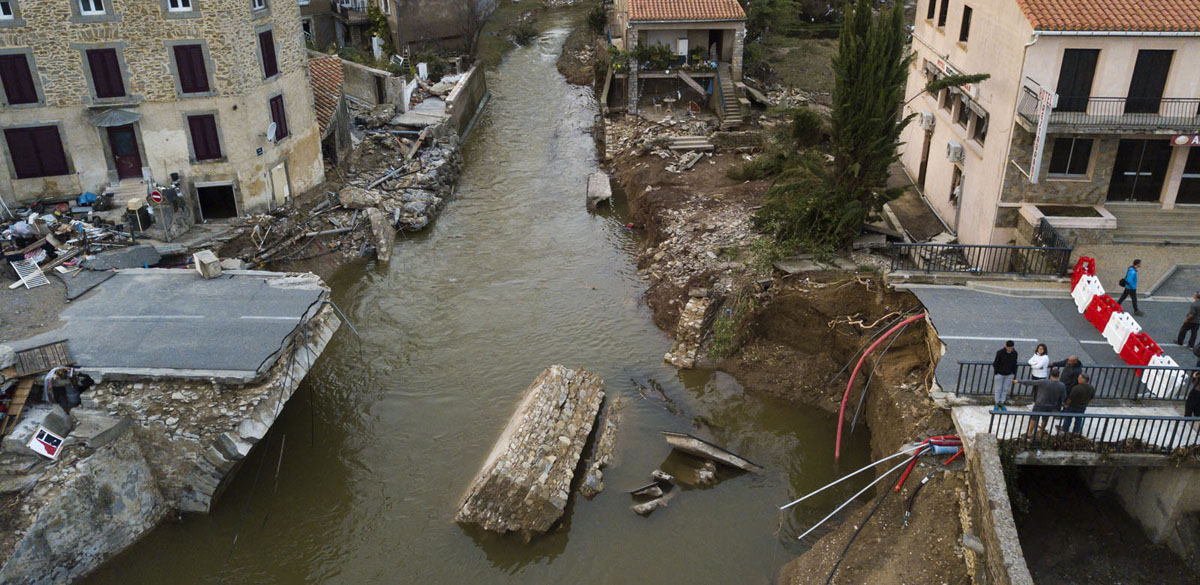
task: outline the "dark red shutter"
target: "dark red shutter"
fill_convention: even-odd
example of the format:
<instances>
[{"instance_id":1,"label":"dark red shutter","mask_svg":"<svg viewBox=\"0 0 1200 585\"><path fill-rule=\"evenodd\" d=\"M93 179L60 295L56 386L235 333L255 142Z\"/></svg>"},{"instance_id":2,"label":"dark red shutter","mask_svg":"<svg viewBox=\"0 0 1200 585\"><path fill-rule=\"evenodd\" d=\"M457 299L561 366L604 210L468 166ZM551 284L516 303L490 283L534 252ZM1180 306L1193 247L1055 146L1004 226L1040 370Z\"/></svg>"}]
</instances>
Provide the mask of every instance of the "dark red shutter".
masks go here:
<instances>
[{"instance_id":1,"label":"dark red shutter","mask_svg":"<svg viewBox=\"0 0 1200 585\"><path fill-rule=\"evenodd\" d=\"M282 96L276 96L270 99L270 111L272 120L276 125L276 132L275 137L276 141L281 140L289 135L285 109Z\"/></svg>"},{"instance_id":2,"label":"dark red shutter","mask_svg":"<svg viewBox=\"0 0 1200 585\"><path fill-rule=\"evenodd\" d=\"M202 45L178 45L173 48L175 56L177 71L183 93L204 93L210 90L207 77L206 66L203 55Z\"/></svg>"},{"instance_id":3,"label":"dark red shutter","mask_svg":"<svg viewBox=\"0 0 1200 585\"><path fill-rule=\"evenodd\" d=\"M214 115L188 116L188 122L193 144L193 149L196 160L205 160L220 159L222 155Z\"/></svg>"},{"instance_id":4,"label":"dark red shutter","mask_svg":"<svg viewBox=\"0 0 1200 585\"><path fill-rule=\"evenodd\" d=\"M68 173L68 168L58 129L54 126L11 129L5 130L5 135L16 174L18 179L63 175Z\"/></svg>"},{"instance_id":5,"label":"dark red shutter","mask_svg":"<svg viewBox=\"0 0 1200 585\"><path fill-rule=\"evenodd\" d=\"M93 79L93 84L97 98L109 98L122 97L126 95L124 84L121 73L117 51L113 49L97 49L86 51L87 56Z\"/></svg>"},{"instance_id":6,"label":"dark red shutter","mask_svg":"<svg viewBox=\"0 0 1200 585\"><path fill-rule=\"evenodd\" d=\"M0 80L3 84L7 100L10 105L37 103L38 99L27 57L21 53L13 55L0 55Z\"/></svg>"},{"instance_id":7,"label":"dark red shutter","mask_svg":"<svg viewBox=\"0 0 1200 585\"><path fill-rule=\"evenodd\" d=\"M275 48L272 31L268 30L259 34L260 49L262 56L262 64L264 73L264 77L269 78L279 73Z\"/></svg>"}]
</instances>

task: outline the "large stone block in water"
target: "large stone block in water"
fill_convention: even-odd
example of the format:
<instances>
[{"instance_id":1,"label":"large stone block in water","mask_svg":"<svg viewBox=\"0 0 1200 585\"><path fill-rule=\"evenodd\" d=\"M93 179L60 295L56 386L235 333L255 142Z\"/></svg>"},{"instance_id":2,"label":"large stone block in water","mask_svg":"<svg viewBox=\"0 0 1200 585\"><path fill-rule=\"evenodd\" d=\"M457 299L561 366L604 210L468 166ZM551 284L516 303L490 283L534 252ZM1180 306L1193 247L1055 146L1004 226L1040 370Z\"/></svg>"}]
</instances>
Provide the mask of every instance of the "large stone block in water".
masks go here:
<instances>
[{"instance_id":1,"label":"large stone block in water","mask_svg":"<svg viewBox=\"0 0 1200 585\"><path fill-rule=\"evenodd\" d=\"M584 370L572 370L556 365L546 369L525 392L519 405L462 501L456 519L459 523L474 524L495 533L520 532L527 540L535 534L548 531L563 514L570 495L572 482L582 451L594 425L604 396L602 379Z\"/></svg>"}]
</instances>

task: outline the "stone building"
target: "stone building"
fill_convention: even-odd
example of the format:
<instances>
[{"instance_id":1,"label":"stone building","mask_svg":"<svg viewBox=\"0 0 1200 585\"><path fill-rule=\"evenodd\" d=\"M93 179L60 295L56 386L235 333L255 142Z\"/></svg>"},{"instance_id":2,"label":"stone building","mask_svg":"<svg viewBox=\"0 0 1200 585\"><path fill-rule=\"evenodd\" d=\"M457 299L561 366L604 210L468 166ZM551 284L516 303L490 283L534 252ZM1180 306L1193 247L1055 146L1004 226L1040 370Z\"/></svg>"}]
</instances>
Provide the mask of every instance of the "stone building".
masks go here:
<instances>
[{"instance_id":1,"label":"stone building","mask_svg":"<svg viewBox=\"0 0 1200 585\"><path fill-rule=\"evenodd\" d=\"M335 17L336 0L298 0L301 13L301 30L304 40L318 51L324 51L332 45L337 45L336 27L339 25Z\"/></svg>"},{"instance_id":2,"label":"stone building","mask_svg":"<svg viewBox=\"0 0 1200 585\"><path fill-rule=\"evenodd\" d=\"M0 50L1 126L5 147L0 172L0 197L20 203L69 197L89 190L99 194L107 188L128 192L146 177L165 184L177 172L189 197L205 219L259 212L284 202L289 196L312 188L324 181L320 141L308 80L299 9L295 0L0 0Z\"/></svg>"},{"instance_id":3,"label":"stone building","mask_svg":"<svg viewBox=\"0 0 1200 585\"><path fill-rule=\"evenodd\" d=\"M965 244L1028 244L1044 218L1072 243L1200 243L1200 115L1200 82L1194 64L1200 61L1200 4L1192 0L994 0L918 0L913 36L914 62L909 76L907 113L917 116L903 133L902 163L932 206ZM922 96L923 87L931 80L953 73L989 73L991 78L974 85Z\"/></svg>"}]
</instances>

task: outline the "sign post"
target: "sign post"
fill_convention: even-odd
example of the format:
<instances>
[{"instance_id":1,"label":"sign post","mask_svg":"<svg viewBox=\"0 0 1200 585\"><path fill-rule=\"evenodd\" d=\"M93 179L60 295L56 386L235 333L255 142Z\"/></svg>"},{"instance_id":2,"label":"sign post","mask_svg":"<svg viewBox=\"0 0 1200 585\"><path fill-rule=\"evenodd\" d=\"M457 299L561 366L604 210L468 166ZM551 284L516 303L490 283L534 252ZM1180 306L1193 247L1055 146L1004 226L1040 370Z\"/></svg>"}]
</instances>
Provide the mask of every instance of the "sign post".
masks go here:
<instances>
[{"instance_id":1,"label":"sign post","mask_svg":"<svg viewBox=\"0 0 1200 585\"><path fill-rule=\"evenodd\" d=\"M160 191L156 189L151 191L148 199L154 204L156 219L160 224L164 233L164 238L167 242L171 241L170 227L164 213L162 208L163 196Z\"/></svg>"},{"instance_id":2,"label":"sign post","mask_svg":"<svg viewBox=\"0 0 1200 585\"><path fill-rule=\"evenodd\" d=\"M1029 179L1032 184L1037 184L1039 180L1040 170L1042 164L1047 131L1051 112L1057 101L1057 95L1044 87L1038 85L1038 99L1037 114L1038 124L1033 145Z\"/></svg>"}]
</instances>

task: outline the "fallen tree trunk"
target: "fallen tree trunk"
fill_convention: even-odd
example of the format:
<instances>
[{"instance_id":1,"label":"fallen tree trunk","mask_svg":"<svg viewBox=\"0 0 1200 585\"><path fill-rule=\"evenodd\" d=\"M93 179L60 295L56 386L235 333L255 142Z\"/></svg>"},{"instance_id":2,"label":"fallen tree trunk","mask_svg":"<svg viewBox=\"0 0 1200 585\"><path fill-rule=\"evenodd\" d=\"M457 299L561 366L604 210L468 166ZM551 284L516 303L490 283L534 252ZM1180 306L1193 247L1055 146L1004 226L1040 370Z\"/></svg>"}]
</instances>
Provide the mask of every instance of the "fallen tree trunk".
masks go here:
<instances>
[{"instance_id":1,"label":"fallen tree trunk","mask_svg":"<svg viewBox=\"0 0 1200 585\"><path fill-rule=\"evenodd\" d=\"M562 516L570 495L572 481L584 446L595 422L604 396L602 379L584 370L572 370L556 365L546 369L525 392L521 402L462 501L456 517L457 522L477 525L486 530L502 533L519 531L527 541L535 534L547 532Z\"/></svg>"}]
</instances>

